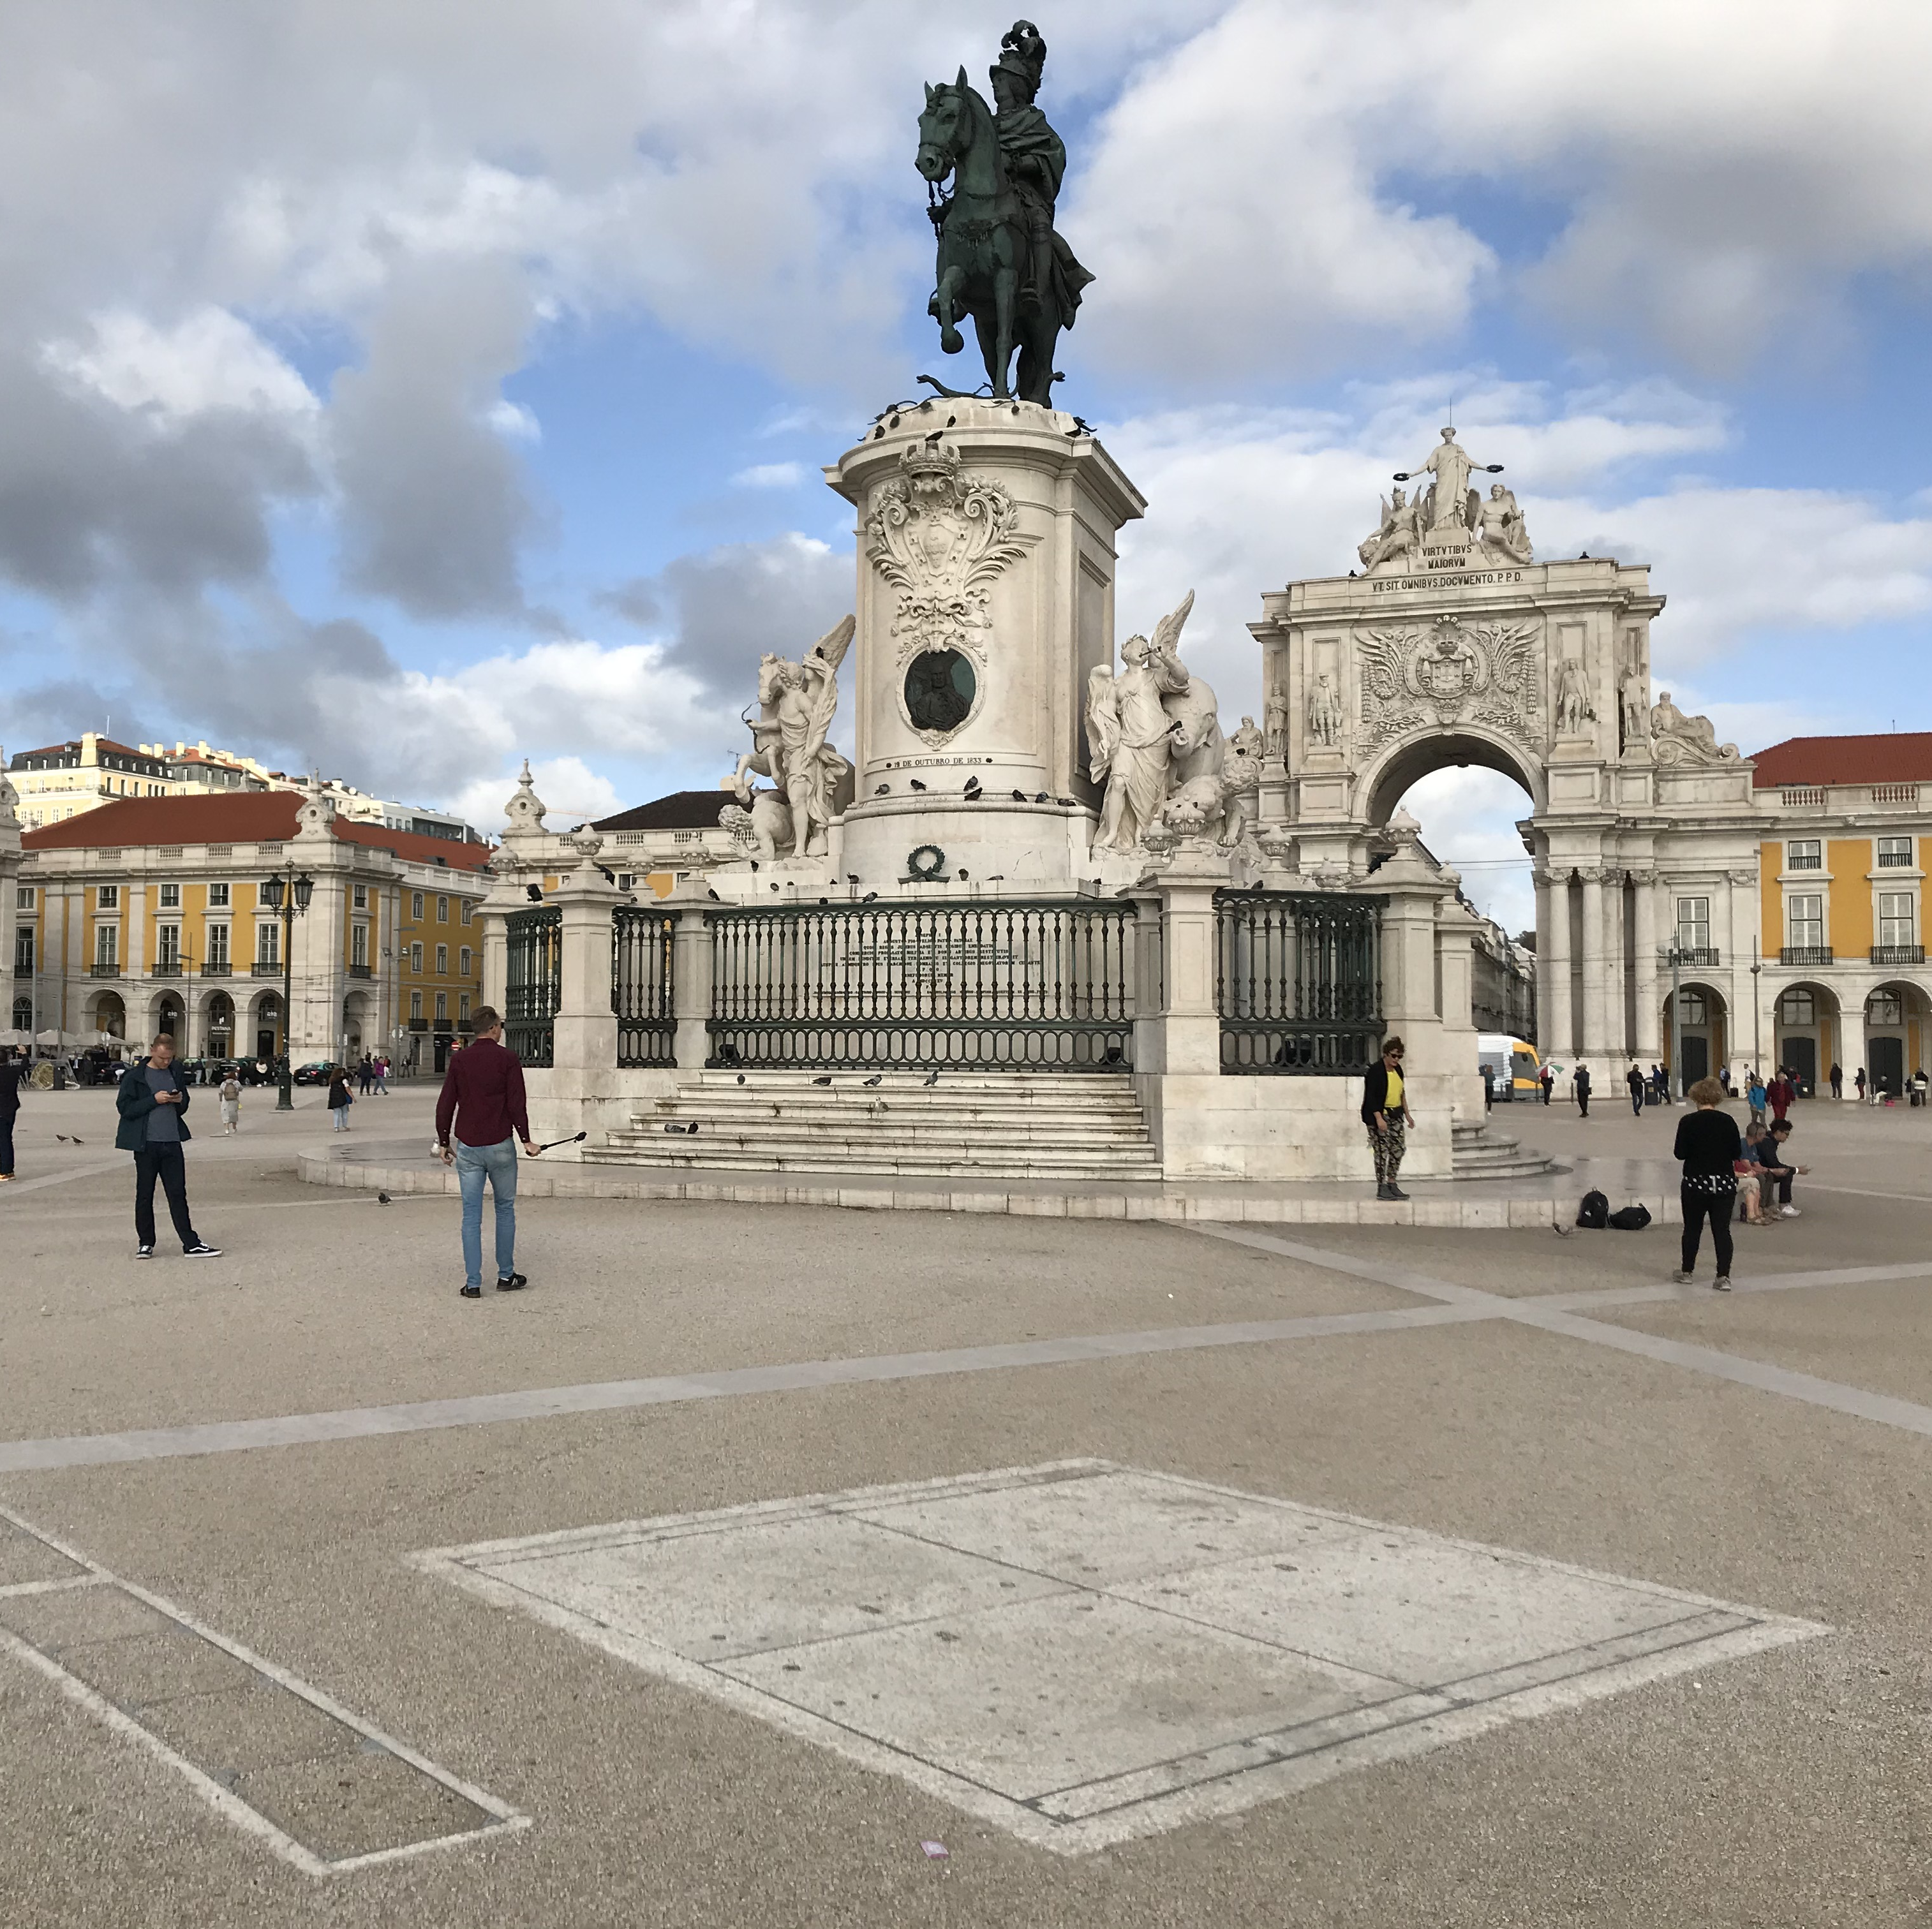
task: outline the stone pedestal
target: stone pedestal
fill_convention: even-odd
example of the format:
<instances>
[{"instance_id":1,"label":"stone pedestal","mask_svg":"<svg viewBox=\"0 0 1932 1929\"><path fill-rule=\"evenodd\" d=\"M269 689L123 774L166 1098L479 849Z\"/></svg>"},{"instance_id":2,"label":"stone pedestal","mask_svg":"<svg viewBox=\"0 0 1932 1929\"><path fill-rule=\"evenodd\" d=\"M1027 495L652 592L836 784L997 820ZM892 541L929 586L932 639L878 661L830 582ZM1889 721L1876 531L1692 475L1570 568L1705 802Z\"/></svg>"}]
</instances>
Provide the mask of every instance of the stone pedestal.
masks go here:
<instances>
[{"instance_id":1,"label":"stone pedestal","mask_svg":"<svg viewBox=\"0 0 1932 1929\"><path fill-rule=\"evenodd\" d=\"M858 511L856 630L850 664L857 799L839 826L838 875L857 874L866 889L891 890L934 865L956 885L1000 879L1061 891L1094 873L1087 861L1100 796L1087 780L1084 717L1088 674L1114 657L1115 536L1144 511L1144 500L1096 439L1064 413L1022 403L947 399L915 404L889 416L826 472L828 482Z\"/></svg>"}]
</instances>

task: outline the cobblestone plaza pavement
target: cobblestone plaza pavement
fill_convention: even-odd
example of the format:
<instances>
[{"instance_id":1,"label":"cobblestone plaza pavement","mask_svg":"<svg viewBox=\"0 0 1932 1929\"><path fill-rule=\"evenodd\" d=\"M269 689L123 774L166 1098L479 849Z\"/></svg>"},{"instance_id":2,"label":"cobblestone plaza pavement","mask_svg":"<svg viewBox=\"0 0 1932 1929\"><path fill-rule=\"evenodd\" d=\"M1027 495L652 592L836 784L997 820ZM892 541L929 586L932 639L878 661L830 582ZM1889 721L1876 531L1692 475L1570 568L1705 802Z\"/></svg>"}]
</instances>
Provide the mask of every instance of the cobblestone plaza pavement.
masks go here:
<instances>
[{"instance_id":1,"label":"cobblestone plaza pavement","mask_svg":"<svg viewBox=\"0 0 1932 1929\"><path fill-rule=\"evenodd\" d=\"M459 1301L454 1200L301 1185L295 1161L329 1139L316 1094L281 1121L256 1096L238 1140L203 1133L189 1150L196 1221L226 1257L136 1263L109 1094L30 1095L19 1125L21 1181L0 1193L0 1924L13 1925L1898 1925L1928 1922L1928 1513L1932 1511L1932 1113L1808 1103L1796 1113L1803 1218L1739 1236L1735 1294L1670 1286L1676 1234L1201 1225L536 1197L521 1211L522 1295ZM1654 1172L1676 1117L1604 1105L1598 1119L1523 1107L1502 1122L1528 1143ZM368 1137L425 1143L430 1095L420 1089L356 1107Z\"/></svg>"}]
</instances>

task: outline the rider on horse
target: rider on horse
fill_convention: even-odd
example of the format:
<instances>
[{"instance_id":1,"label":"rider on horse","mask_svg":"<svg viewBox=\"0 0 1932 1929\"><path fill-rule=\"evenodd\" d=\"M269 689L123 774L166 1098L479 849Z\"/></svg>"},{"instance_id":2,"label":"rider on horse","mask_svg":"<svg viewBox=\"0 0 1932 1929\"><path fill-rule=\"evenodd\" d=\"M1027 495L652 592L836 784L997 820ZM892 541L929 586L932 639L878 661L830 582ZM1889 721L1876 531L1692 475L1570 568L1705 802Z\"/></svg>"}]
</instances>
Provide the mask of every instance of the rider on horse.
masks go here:
<instances>
[{"instance_id":1,"label":"rider on horse","mask_svg":"<svg viewBox=\"0 0 1932 1929\"><path fill-rule=\"evenodd\" d=\"M1009 181L1019 200L1026 220L1029 244L1021 295L1022 308L1028 313L1045 310L1063 328L1071 328L1083 287L1093 279L1053 229L1055 202L1066 163L1065 146L1035 103L1043 71L1047 46L1033 22L1021 19L1003 37L999 60L988 71L996 106L998 143Z\"/></svg>"}]
</instances>

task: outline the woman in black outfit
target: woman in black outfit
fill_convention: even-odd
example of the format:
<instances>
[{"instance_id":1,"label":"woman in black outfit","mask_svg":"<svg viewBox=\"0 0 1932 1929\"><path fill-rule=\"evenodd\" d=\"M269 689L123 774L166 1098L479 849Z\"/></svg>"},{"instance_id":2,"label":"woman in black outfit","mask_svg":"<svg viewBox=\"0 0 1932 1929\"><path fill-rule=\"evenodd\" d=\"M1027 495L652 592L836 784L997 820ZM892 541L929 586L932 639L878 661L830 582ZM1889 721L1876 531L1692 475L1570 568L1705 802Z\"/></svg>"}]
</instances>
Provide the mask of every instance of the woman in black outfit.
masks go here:
<instances>
[{"instance_id":1,"label":"woman in black outfit","mask_svg":"<svg viewBox=\"0 0 1932 1929\"><path fill-rule=\"evenodd\" d=\"M1672 1275L1675 1283L1689 1284L1694 1275L1705 1218L1710 1221L1717 1269L1714 1289L1729 1292L1733 1248L1730 1227L1736 1192L1735 1163L1744 1155L1736 1119L1718 1108L1724 1095L1718 1080L1707 1077L1693 1084L1688 1095L1696 1109L1678 1122L1673 1155L1682 1161L1682 1200L1683 1224L1681 1269Z\"/></svg>"}]
</instances>

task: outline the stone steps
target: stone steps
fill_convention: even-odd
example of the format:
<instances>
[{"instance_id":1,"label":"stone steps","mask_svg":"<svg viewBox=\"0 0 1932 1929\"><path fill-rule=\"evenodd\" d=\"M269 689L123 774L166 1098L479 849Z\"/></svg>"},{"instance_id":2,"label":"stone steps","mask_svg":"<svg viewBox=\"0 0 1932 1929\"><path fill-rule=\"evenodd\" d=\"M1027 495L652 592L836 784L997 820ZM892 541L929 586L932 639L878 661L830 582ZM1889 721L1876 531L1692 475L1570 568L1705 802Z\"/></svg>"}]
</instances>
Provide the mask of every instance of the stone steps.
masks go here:
<instances>
[{"instance_id":1,"label":"stone steps","mask_svg":"<svg viewBox=\"0 0 1932 1929\"><path fill-rule=\"evenodd\" d=\"M1158 1180L1161 1172L1130 1080L1117 1074L946 1074L929 1086L922 1074L889 1074L868 1087L862 1072L833 1074L830 1086L814 1085L812 1073L746 1072L708 1071L634 1116L633 1124L611 1131L605 1146L585 1147L586 1163L676 1169L967 1175L973 1177ZM696 1134L667 1131L668 1125L696 1125Z\"/></svg>"},{"instance_id":2,"label":"stone steps","mask_svg":"<svg viewBox=\"0 0 1932 1929\"><path fill-rule=\"evenodd\" d=\"M1453 1176L1460 1181L1531 1177L1559 1170L1557 1162L1540 1154L1525 1151L1514 1139L1495 1134L1489 1125L1458 1123L1452 1126Z\"/></svg>"}]
</instances>

